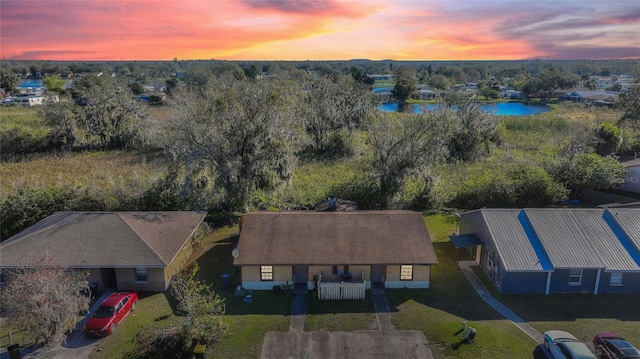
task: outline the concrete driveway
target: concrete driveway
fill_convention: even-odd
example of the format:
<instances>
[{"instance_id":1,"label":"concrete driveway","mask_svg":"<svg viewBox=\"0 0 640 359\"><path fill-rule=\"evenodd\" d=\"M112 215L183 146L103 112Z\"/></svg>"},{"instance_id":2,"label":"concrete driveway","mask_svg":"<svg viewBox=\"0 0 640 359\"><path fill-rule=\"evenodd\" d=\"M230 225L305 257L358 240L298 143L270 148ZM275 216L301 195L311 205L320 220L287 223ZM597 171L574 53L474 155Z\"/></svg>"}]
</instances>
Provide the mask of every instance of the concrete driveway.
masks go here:
<instances>
[{"instance_id":1,"label":"concrete driveway","mask_svg":"<svg viewBox=\"0 0 640 359\"><path fill-rule=\"evenodd\" d=\"M77 323L73 331L67 336L66 341L62 343L58 346L51 349L47 349L41 348L34 351L29 351L34 348L21 348L22 357L26 359L75 359L88 358L94 347L100 340L95 338L87 338L83 332L84 325L90 314L94 312L107 296L114 292L105 292L95 303L85 317ZM4 353L2 358L5 358ZM8 358L8 353L5 357Z\"/></svg>"},{"instance_id":2,"label":"concrete driveway","mask_svg":"<svg viewBox=\"0 0 640 359\"><path fill-rule=\"evenodd\" d=\"M411 359L434 359L423 332L419 331L400 330L380 331L371 331L335 332L322 331L306 332L268 332L263 343L261 359L284 359L291 358L326 359Z\"/></svg>"}]
</instances>

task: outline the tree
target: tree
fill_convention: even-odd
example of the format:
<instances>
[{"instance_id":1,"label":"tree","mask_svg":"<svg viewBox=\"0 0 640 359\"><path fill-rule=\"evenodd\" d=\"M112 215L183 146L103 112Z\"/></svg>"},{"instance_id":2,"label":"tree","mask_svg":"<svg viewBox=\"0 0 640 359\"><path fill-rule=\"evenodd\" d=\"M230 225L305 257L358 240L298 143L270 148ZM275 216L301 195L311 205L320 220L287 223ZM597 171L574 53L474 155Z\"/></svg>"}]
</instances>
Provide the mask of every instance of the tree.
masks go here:
<instances>
[{"instance_id":1,"label":"tree","mask_svg":"<svg viewBox=\"0 0 640 359\"><path fill-rule=\"evenodd\" d=\"M49 260L43 259L33 268L4 269L4 274L7 278L6 288L1 291L2 305L12 324L36 336L37 340L47 343L56 343L63 338L66 332L74 328L79 314L89 311L90 296L89 285L87 279L88 273L82 272L68 272L63 268L53 267L49 264Z\"/></svg>"},{"instance_id":2,"label":"tree","mask_svg":"<svg viewBox=\"0 0 640 359\"><path fill-rule=\"evenodd\" d=\"M145 91L143 85L138 82L134 82L129 85L131 92L135 95L139 95L144 93Z\"/></svg>"},{"instance_id":3,"label":"tree","mask_svg":"<svg viewBox=\"0 0 640 359\"><path fill-rule=\"evenodd\" d=\"M612 157L603 157L593 153L585 153L570 163L564 174L563 181L568 189L576 191L582 188L588 188L598 190L611 190L619 188L625 182L626 173L625 166Z\"/></svg>"},{"instance_id":4,"label":"tree","mask_svg":"<svg viewBox=\"0 0 640 359\"><path fill-rule=\"evenodd\" d=\"M50 75L46 76L43 80L43 85L48 89L46 90L54 92L58 93L63 93L64 89L65 82L57 74L55 75Z\"/></svg>"},{"instance_id":5,"label":"tree","mask_svg":"<svg viewBox=\"0 0 640 359\"><path fill-rule=\"evenodd\" d=\"M411 68L407 67L401 67L396 73L396 83L392 91L393 96L397 101L402 103L411 98L417 98L418 95L417 90L417 80L415 75L415 71Z\"/></svg>"},{"instance_id":6,"label":"tree","mask_svg":"<svg viewBox=\"0 0 640 359\"><path fill-rule=\"evenodd\" d=\"M294 102L297 95L291 92L293 86L287 82L263 79L256 81L237 81L221 83L217 89L198 93L189 91L174 95L172 118L167 127L169 135L165 145L166 150L180 163L186 167L185 194L193 194L194 190L207 189L208 175L214 176L216 187L203 200L212 200L213 192L219 191L224 205L233 209L248 210L254 190L271 190L291 179L296 165L295 154L299 145L300 130L294 122Z\"/></svg>"},{"instance_id":7,"label":"tree","mask_svg":"<svg viewBox=\"0 0 640 359\"><path fill-rule=\"evenodd\" d=\"M134 147L145 142L144 138L143 127L148 115L148 108L133 96L128 87L107 76L87 75L74 83L74 90L77 98L84 98L86 103L78 112L78 124L85 132L85 141L89 146L97 144L100 148L119 149Z\"/></svg>"},{"instance_id":8,"label":"tree","mask_svg":"<svg viewBox=\"0 0 640 359\"><path fill-rule=\"evenodd\" d=\"M427 80L427 84L432 87L438 90L446 90L451 86L450 82L446 76L439 74L434 74L429 76Z\"/></svg>"},{"instance_id":9,"label":"tree","mask_svg":"<svg viewBox=\"0 0 640 359\"><path fill-rule=\"evenodd\" d=\"M452 124L452 130L451 137L448 143L449 153L449 158L455 161L459 160L464 161L472 161L483 157L490 153L492 144L499 142L499 120L497 116L493 115L482 109L481 104L474 102L472 97L461 95L444 96L439 104L440 109L437 113L441 121L450 121Z\"/></svg>"},{"instance_id":10,"label":"tree","mask_svg":"<svg viewBox=\"0 0 640 359\"><path fill-rule=\"evenodd\" d=\"M595 130L597 139L596 150L601 156L609 155L618 151L623 141L622 132L618 127L610 123L604 122Z\"/></svg>"},{"instance_id":11,"label":"tree","mask_svg":"<svg viewBox=\"0 0 640 359\"><path fill-rule=\"evenodd\" d=\"M351 67L350 71L352 78L356 81L370 86L374 84L376 80L372 77L367 76L360 68L355 67Z\"/></svg>"},{"instance_id":12,"label":"tree","mask_svg":"<svg viewBox=\"0 0 640 359\"><path fill-rule=\"evenodd\" d=\"M362 120L366 118L373 107L373 98L370 90L349 76L343 75L338 77L336 81L326 77L319 77L311 84L306 92L306 101L302 101L306 132L311 137L313 150L321 156L336 157L349 154L350 150L349 144L345 143L352 130L356 128Z\"/></svg>"},{"instance_id":13,"label":"tree","mask_svg":"<svg viewBox=\"0 0 640 359\"><path fill-rule=\"evenodd\" d=\"M178 309L187 315L187 319L184 326L185 336L188 344L194 339L206 343L214 343L220 339L224 334L227 328L221 317L225 314L225 300L212 290L211 286L197 279L197 275L199 267L196 261L190 271L184 271L176 275L172 281L171 292L178 302Z\"/></svg>"},{"instance_id":14,"label":"tree","mask_svg":"<svg viewBox=\"0 0 640 359\"><path fill-rule=\"evenodd\" d=\"M552 68L540 71L536 77L538 81L537 83L538 89L546 93L549 100L554 92L559 89L569 89L575 87L579 82L580 77L576 74L568 72L562 72L553 66Z\"/></svg>"},{"instance_id":15,"label":"tree","mask_svg":"<svg viewBox=\"0 0 640 359\"><path fill-rule=\"evenodd\" d=\"M429 167L442 161L446 156L446 144L450 135L449 122L435 116L433 112L425 111L419 114L376 113L368 127L369 133L373 148L373 161L372 166L379 181L381 194L390 200L402 187L406 176L412 173L428 171Z\"/></svg>"},{"instance_id":16,"label":"tree","mask_svg":"<svg viewBox=\"0 0 640 359\"><path fill-rule=\"evenodd\" d=\"M15 92L17 87L20 83L20 79L17 74L13 71L4 67L0 67L0 88L4 89L7 93L11 93Z\"/></svg>"},{"instance_id":17,"label":"tree","mask_svg":"<svg viewBox=\"0 0 640 359\"><path fill-rule=\"evenodd\" d=\"M585 87L590 90L593 91L597 89L597 82L594 80L592 79L588 79L584 84Z\"/></svg>"},{"instance_id":18,"label":"tree","mask_svg":"<svg viewBox=\"0 0 640 359\"><path fill-rule=\"evenodd\" d=\"M624 112L620 120L620 124L634 128L640 128L640 82L636 82L631 85L630 91L621 93L617 102L616 103L616 108Z\"/></svg>"},{"instance_id":19,"label":"tree","mask_svg":"<svg viewBox=\"0 0 640 359\"><path fill-rule=\"evenodd\" d=\"M64 148L68 151L71 151L76 141L77 121L77 108L72 102L63 100L58 102L50 102L39 111L38 114L50 128L49 139L50 144L57 148Z\"/></svg>"}]
</instances>

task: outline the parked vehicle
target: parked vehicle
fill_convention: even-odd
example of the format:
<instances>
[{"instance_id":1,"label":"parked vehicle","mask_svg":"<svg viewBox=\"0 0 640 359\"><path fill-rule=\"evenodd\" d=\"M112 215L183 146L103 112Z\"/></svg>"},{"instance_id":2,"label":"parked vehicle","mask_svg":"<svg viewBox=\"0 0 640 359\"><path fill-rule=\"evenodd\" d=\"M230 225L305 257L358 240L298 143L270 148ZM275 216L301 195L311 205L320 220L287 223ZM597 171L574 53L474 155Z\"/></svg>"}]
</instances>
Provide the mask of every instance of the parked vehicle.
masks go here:
<instances>
[{"instance_id":1,"label":"parked vehicle","mask_svg":"<svg viewBox=\"0 0 640 359\"><path fill-rule=\"evenodd\" d=\"M596 359L596 357L583 342L581 342L573 335L567 332L556 330L551 330L544 333L544 347L552 354L555 359Z\"/></svg>"},{"instance_id":2,"label":"parked vehicle","mask_svg":"<svg viewBox=\"0 0 640 359\"><path fill-rule=\"evenodd\" d=\"M598 359L640 359L640 351L629 342L615 334L611 333L599 333L594 336L592 341L595 348L595 353Z\"/></svg>"},{"instance_id":3,"label":"parked vehicle","mask_svg":"<svg viewBox=\"0 0 640 359\"><path fill-rule=\"evenodd\" d=\"M85 325L84 329L87 336L96 336L101 337L109 335L115 332L117 327L120 323L130 312L135 310L138 299L137 293L130 292L128 293L114 293L109 296L103 301L95 312L90 316Z\"/></svg>"}]
</instances>

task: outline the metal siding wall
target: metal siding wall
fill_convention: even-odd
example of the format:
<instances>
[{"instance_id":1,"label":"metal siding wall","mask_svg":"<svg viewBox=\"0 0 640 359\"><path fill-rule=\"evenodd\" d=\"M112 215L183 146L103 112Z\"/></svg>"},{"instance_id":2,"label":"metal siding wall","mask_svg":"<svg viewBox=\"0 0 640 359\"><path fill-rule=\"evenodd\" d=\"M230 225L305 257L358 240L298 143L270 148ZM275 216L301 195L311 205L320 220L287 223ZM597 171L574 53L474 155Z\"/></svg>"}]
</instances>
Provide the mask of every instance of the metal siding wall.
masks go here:
<instances>
[{"instance_id":1,"label":"metal siding wall","mask_svg":"<svg viewBox=\"0 0 640 359\"><path fill-rule=\"evenodd\" d=\"M610 282L611 272L602 272L600 283L600 293L607 294L640 294L640 273L636 272L627 272L623 274L623 286L610 286Z\"/></svg>"},{"instance_id":2,"label":"metal siding wall","mask_svg":"<svg viewBox=\"0 0 640 359\"><path fill-rule=\"evenodd\" d=\"M597 269L584 269L583 271L581 285L577 286L569 285L569 269L557 269L552 273L552 277L550 289L550 293L594 293L595 281L597 274Z\"/></svg>"},{"instance_id":3,"label":"metal siding wall","mask_svg":"<svg viewBox=\"0 0 640 359\"><path fill-rule=\"evenodd\" d=\"M504 294L545 294L546 284L547 272L504 272L500 288L500 292Z\"/></svg>"}]
</instances>

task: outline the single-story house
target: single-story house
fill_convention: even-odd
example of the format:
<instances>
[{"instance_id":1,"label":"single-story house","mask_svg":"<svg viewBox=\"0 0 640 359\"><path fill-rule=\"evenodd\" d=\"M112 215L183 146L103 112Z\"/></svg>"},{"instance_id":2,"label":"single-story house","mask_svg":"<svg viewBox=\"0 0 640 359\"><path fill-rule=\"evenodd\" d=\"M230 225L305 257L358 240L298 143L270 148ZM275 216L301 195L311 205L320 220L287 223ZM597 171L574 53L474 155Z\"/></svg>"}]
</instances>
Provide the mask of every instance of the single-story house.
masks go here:
<instances>
[{"instance_id":1,"label":"single-story house","mask_svg":"<svg viewBox=\"0 0 640 359\"><path fill-rule=\"evenodd\" d=\"M623 164L626 169L626 177L621 189L632 192L640 193L640 158L636 158L636 159L624 162Z\"/></svg>"},{"instance_id":2,"label":"single-story house","mask_svg":"<svg viewBox=\"0 0 640 359\"><path fill-rule=\"evenodd\" d=\"M6 270L12 268L28 268L41 266L60 267L75 271L88 271L88 282L101 290L114 287L118 290L151 291L163 291L168 288L172 276L181 270L192 252L193 240L197 236L206 213L189 211L168 211L164 212L57 212L10 238L0 244L0 268Z\"/></svg>"},{"instance_id":3,"label":"single-story house","mask_svg":"<svg viewBox=\"0 0 640 359\"><path fill-rule=\"evenodd\" d=\"M257 290L268 290L288 282L306 286L308 290L313 289L320 278L324 282L354 282L363 283L367 290L371 287L371 282L383 284L386 288L429 288L432 265L437 264L437 258L422 215L417 212L402 210L380 211L294 211L274 212L262 211L245 214L240 223L240 233L237 248L234 252L234 264L240 268L242 287Z\"/></svg>"},{"instance_id":4,"label":"single-story house","mask_svg":"<svg viewBox=\"0 0 640 359\"><path fill-rule=\"evenodd\" d=\"M618 99L618 92L612 91L593 91L586 90L582 91L575 91L570 93L566 93L560 96L559 100L569 101L582 103L590 105L599 106L606 106L611 107Z\"/></svg>"},{"instance_id":5,"label":"single-story house","mask_svg":"<svg viewBox=\"0 0 640 359\"><path fill-rule=\"evenodd\" d=\"M564 209L482 209L460 214L460 235L472 235L477 239L477 243L470 243L476 262L501 293L640 293L640 209L626 208ZM451 236L453 242L457 236Z\"/></svg>"}]
</instances>

